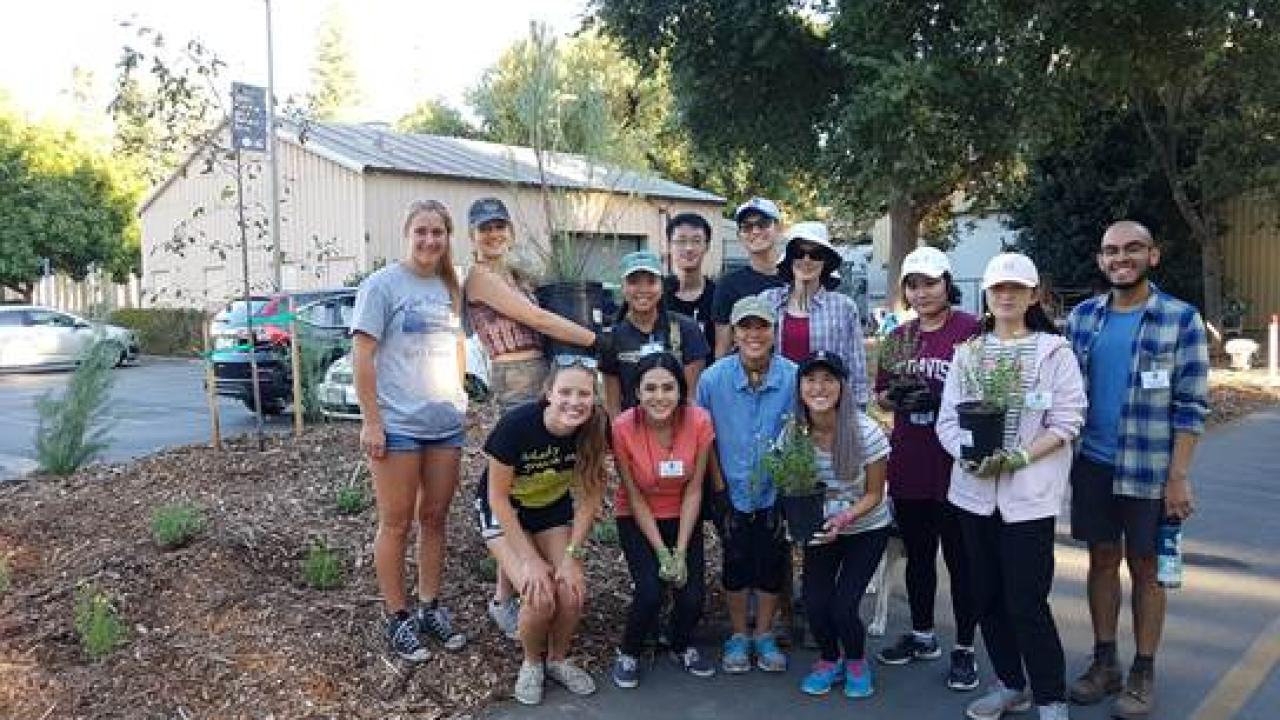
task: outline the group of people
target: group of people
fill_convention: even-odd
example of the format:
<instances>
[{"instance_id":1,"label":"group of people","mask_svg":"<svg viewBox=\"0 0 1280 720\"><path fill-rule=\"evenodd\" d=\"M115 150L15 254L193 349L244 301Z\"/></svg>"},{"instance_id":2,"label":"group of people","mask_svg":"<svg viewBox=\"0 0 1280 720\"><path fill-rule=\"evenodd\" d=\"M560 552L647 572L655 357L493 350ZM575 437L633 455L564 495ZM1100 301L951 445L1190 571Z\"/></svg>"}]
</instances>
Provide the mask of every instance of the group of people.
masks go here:
<instances>
[{"instance_id":1,"label":"group of people","mask_svg":"<svg viewBox=\"0 0 1280 720\"><path fill-rule=\"evenodd\" d=\"M1187 471L1207 410L1207 342L1196 309L1161 292L1148 277L1161 251L1140 223L1118 221L1103 234L1096 261L1112 290L1076 307L1062 332L1037 303L1038 270L1023 254L1003 253L990 260L982 281L988 311L981 319L954 308L957 292L946 254L921 246L902 262L901 290L914 315L885 341L904 351L879 362L872 383L857 304L836 290L841 259L821 222L798 222L785 229L776 203L753 197L734 214L750 264L712 282L701 270L712 227L698 214L675 215L665 228L674 274L652 252L634 252L621 260L623 304L611 332L595 332L538 307L529 278L507 261L514 239L512 218L500 199L484 198L467 213L473 260L465 279L458 278L450 248L455 229L448 209L433 200L413 204L404 222L405 257L371 275L360 285L352 328L356 387L363 418L359 441L372 466L378 513L375 565L391 650L411 662L427 657L425 638L455 649L467 642L439 601L448 506L457 488L464 423L464 325L482 341L491 359L491 386L502 415L483 444L487 462L473 498L476 526L499 570L488 614L524 651L513 694L522 704L540 703L546 677L577 694L595 692L595 679L568 659L589 592L583 568L592 527L608 497L634 590L609 677L621 688L638 686L642 649L661 625L672 659L691 675L787 671L789 659L773 633L779 606L791 594L792 542L802 547L801 604L819 654L800 684L804 693L867 697L875 691L859 604L893 532L905 547L911 630L874 657L889 667L943 656L933 618L939 546L949 573L956 632L945 684L958 692L979 688L974 634L981 627L995 682L965 710L977 720L1038 707L1041 718L1067 718L1067 700L1093 704L1113 694L1116 717L1145 718L1153 706L1153 666L1166 602L1155 571L1157 525L1166 517L1186 519L1194 509ZM1049 600L1054 573L1054 523L1070 485L1072 533L1090 547L1088 594L1096 641L1091 665L1071 686ZM794 432L806 435L825 495L822 525L812 538L789 538L765 457ZM977 462L965 459L974 442L956 407L982 397L982 375L997 366L1018 368L999 449ZM730 633L717 660L691 642L706 600L705 520L719 536ZM1125 679L1116 653L1121 557L1133 578L1136 654ZM417 599L405 596L405 548L412 525L418 526ZM894 413L890 435L866 413L869 402ZM545 354L545 338L582 349L571 354ZM610 497L609 453L618 476ZM670 619L659 617L669 596Z\"/></svg>"}]
</instances>

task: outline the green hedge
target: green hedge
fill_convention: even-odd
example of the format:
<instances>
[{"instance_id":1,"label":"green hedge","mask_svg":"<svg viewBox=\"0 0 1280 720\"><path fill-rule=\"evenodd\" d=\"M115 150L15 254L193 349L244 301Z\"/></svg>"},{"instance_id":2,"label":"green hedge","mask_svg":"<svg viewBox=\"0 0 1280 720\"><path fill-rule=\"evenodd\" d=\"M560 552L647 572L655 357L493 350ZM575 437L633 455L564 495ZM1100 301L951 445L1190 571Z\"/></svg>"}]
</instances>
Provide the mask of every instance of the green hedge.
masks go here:
<instances>
[{"instance_id":1,"label":"green hedge","mask_svg":"<svg viewBox=\"0 0 1280 720\"><path fill-rule=\"evenodd\" d=\"M156 308L152 309L117 309L110 314L108 322L134 330L137 334L142 354L172 356L194 356L203 351L202 327L208 320L206 315L200 310Z\"/></svg>"}]
</instances>

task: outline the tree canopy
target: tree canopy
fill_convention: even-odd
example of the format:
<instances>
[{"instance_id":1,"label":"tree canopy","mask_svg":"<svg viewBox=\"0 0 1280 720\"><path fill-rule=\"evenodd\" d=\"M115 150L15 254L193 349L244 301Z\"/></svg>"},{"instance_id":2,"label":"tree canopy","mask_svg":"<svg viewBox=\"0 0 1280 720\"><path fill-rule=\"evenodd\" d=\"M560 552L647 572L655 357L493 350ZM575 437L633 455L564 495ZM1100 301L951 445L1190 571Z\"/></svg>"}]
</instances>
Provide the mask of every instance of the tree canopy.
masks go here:
<instances>
[{"instance_id":1,"label":"tree canopy","mask_svg":"<svg viewBox=\"0 0 1280 720\"><path fill-rule=\"evenodd\" d=\"M313 62L311 68L311 88L308 94L308 108L310 116L323 121L349 121L361 100L358 75L346 33L346 19L337 3L328 6L317 33Z\"/></svg>"},{"instance_id":2,"label":"tree canopy","mask_svg":"<svg viewBox=\"0 0 1280 720\"><path fill-rule=\"evenodd\" d=\"M430 134L477 139L482 137L482 132L466 119L460 110L451 106L443 98L431 98L420 102L411 110L397 121L396 128L403 132Z\"/></svg>"}]
</instances>

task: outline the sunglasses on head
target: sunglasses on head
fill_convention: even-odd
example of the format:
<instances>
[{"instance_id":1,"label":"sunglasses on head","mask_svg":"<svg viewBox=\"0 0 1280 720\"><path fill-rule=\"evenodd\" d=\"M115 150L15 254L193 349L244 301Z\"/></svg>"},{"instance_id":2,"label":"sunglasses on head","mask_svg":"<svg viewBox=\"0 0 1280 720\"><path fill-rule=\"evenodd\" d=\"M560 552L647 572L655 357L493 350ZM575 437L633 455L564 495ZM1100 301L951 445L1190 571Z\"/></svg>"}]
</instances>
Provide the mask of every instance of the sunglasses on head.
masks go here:
<instances>
[{"instance_id":1,"label":"sunglasses on head","mask_svg":"<svg viewBox=\"0 0 1280 720\"><path fill-rule=\"evenodd\" d=\"M598 361L593 357L585 355L567 354L559 354L553 357L553 364L559 368L570 368L576 366L595 371L598 367Z\"/></svg>"}]
</instances>

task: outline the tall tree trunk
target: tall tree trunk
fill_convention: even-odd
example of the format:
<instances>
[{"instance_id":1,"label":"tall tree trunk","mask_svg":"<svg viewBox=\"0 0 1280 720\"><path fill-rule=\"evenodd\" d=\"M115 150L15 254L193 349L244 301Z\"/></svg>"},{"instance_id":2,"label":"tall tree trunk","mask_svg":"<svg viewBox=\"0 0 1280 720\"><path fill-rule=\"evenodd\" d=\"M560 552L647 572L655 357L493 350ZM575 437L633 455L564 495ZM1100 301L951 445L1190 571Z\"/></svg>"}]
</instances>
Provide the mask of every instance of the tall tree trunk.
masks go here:
<instances>
[{"instance_id":1,"label":"tall tree trunk","mask_svg":"<svg viewBox=\"0 0 1280 720\"><path fill-rule=\"evenodd\" d=\"M887 288L887 298L892 309L896 312L906 308L901 289L901 284L898 280L902 263L905 257L917 246L919 233L919 215L909 193L895 193L889 204L889 261L886 280Z\"/></svg>"}]
</instances>

